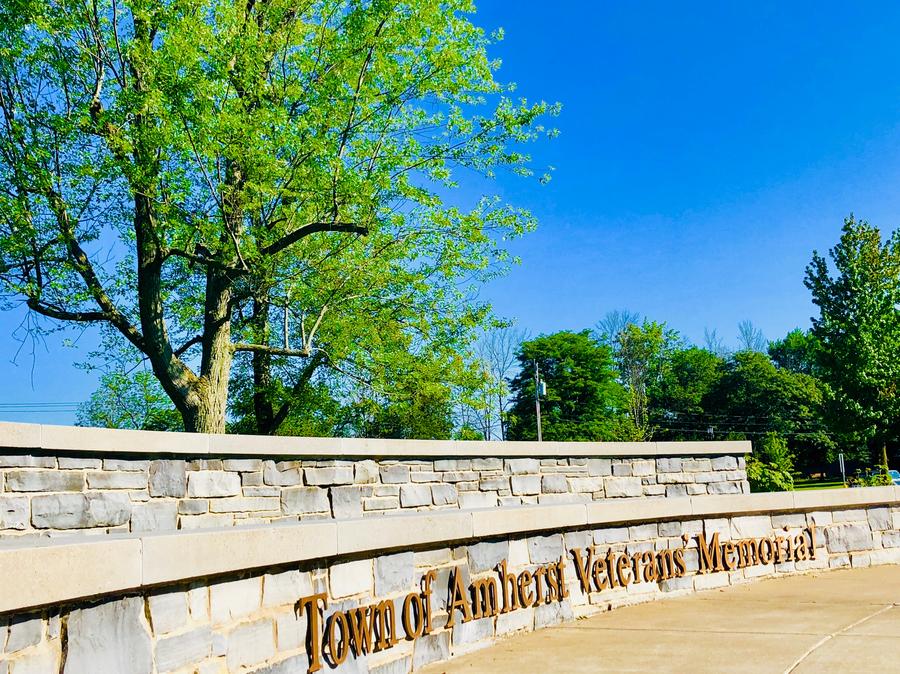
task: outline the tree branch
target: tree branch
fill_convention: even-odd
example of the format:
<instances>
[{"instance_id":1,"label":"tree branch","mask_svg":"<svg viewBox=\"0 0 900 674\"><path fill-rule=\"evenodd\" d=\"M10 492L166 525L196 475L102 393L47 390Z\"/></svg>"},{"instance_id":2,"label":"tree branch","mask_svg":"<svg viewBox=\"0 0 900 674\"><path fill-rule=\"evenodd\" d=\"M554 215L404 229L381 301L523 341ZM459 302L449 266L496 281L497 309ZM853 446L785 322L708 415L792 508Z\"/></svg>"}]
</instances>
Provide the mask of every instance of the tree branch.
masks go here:
<instances>
[{"instance_id":1,"label":"tree branch","mask_svg":"<svg viewBox=\"0 0 900 674\"><path fill-rule=\"evenodd\" d=\"M305 225L297 229L271 244L260 249L260 252L266 255L273 255L283 250L309 235L320 232L336 232L353 233L364 236L368 235L369 231L367 227L358 225L352 223L344 224L340 224L325 222L317 222Z\"/></svg>"},{"instance_id":2,"label":"tree branch","mask_svg":"<svg viewBox=\"0 0 900 674\"><path fill-rule=\"evenodd\" d=\"M261 344L243 343L233 343L232 347L234 351L241 351L263 353L279 356L294 357L302 357L306 358L311 356L311 351L305 348L300 350L280 347L273 347Z\"/></svg>"}]
</instances>

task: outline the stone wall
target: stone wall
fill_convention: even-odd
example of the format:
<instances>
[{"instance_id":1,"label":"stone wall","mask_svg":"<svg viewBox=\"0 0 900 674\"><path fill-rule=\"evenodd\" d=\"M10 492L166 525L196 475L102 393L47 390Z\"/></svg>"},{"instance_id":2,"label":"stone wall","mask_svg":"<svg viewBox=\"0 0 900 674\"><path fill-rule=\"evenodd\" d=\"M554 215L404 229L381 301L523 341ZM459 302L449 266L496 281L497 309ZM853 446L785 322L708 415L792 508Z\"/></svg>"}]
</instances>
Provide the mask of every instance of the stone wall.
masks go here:
<instances>
[{"instance_id":1,"label":"stone wall","mask_svg":"<svg viewBox=\"0 0 900 674\"><path fill-rule=\"evenodd\" d=\"M402 511L481 508L527 504L582 502L640 496L665 497L749 493L743 457L726 454L688 457L552 458L365 459L347 460L286 459L276 460L251 457L124 457L111 453L53 455L45 453L8 453L0 457L0 538L52 535L86 529L95 532L138 532L219 527L311 519L364 517Z\"/></svg>"},{"instance_id":2,"label":"stone wall","mask_svg":"<svg viewBox=\"0 0 900 674\"><path fill-rule=\"evenodd\" d=\"M326 591L330 604L324 615L387 598L397 600L420 589L419 580L428 570L437 569L436 587L445 585L453 570L470 580L496 576L496 566L504 559L513 573L555 561L573 548L635 552L666 549L684 544L684 536L719 534L721 541L799 533L811 523L816 524L817 554L814 560L774 563L714 573L698 574L698 555L686 555L687 572L683 577L584 594L570 555L565 559L568 599L446 627L446 599L439 594L433 631L413 641L403 640L393 647L358 659L352 656L337 670L325 665L323 671L402 674L428 663L480 648L507 634L537 629L625 604L745 582L758 577L873 564L900 563L900 507L895 500L886 505L748 515L649 521L623 526L571 528L525 536L509 536L465 544L422 547L388 554L282 567L152 589L95 603L70 604L4 619L0 628L0 671L16 674L43 672L82 674L105 672L204 674L224 673L285 674L307 672L306 619L296 604L301 596ZM829 500L816 494L806 494L806 502Z\"/></svg>"}]
</instances>

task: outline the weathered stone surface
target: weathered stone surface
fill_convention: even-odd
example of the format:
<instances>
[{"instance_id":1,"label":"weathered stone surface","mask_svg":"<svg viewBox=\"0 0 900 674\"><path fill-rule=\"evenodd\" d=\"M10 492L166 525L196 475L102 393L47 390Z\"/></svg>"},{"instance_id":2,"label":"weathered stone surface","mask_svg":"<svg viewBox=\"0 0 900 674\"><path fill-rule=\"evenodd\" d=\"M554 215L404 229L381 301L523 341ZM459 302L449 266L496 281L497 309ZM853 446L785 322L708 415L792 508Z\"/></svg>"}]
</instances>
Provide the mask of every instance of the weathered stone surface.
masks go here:
<instances>
[{"instance_id":1,"label":"weathered stone surface","mask_svg":"<svg viewBox=\"0 0 900 674\"><path fill-rule=\"evenodd\" d=\"M4 674L8 672L15 674L56 674L60 668L60 653L58 648L47 641L35 648L23 653L12 662L4 661L0 662L0 671Z\"/></svg>"},{"instance_id":2,"label":"weathered stone surface","mask_svg":"<svg viewBox=\"0 0 900 674\"><path fill-rule=\"evenodd\" d=\"M734 517L731 521L731 535L734 539L767 537L771 534L772 526L771 517L767 515L757 516Z\"/></svg>"},{"instance_id":3,"label":"weathered stone surface","mask_svg":"<svg viewBox=\"0 0 900 674\"><path fill-rule=\"evenodd\" d=\"M155 460L150 463L149 472L149 490L152 497L169 497L180 498L184 496L186 491L186 463L182 460Z\"/></svg>"},{"instance_id":4,"label":"weathered stone surface","mask_svg":"<svg viewBox=\"0 0 900 674\"><path fill-rule=\"evenodd\" d=\"M282 509L285 514L297 514L323 512L329 512L331 508L327 490L319 487L291 487L283 489L281 498Z\"/></svg>"},{"instance_id":5,"label":"weathered stone surface","mask_svg":"<svg viewBox=\"0 0 900 674\"><path fill-rule=\"evenodd\" d=\"M400 464L384 466L380 467L380 473L381 481L385 484L404 484L410 482L410 469L408 465Z\"/></svg>"},{"instance_id":6,"label":"weathered stone surface","mask_svg":"<svg viewBox=\"0 0 900 674\"><path fill-rule=\"evenodd\" d=\"M509 554L509 543L505 541L494 542L484 541L467 546L467 552L469 568L472 573L480 573L492 570L503 560L507 558Z\"/></svg>"},{"instance_id":7,"label":"weathered stone surface","mask_svg":"<svg viewBox=\"0 0 900 674\"><path fill-rule=\"evenodd\" d=\"M436 484L431 486L433 504L437 506L452 505L458 503L458 490L454 485L448 484Z\"/></svg>"},{"instance_id":8,"label":"weathered stone surface","mask_svg":"<svg viewBox=\"0 0 900 674\"><path fill-rule=\"evenodd\" d=\"M369 674L409 674L412 666L412 659L409 655L394 660L376 665L370 665L368 669Z\"/></svg>"},{"instance_id":9,"label":"weathered stone surface","mask_svg":"<svg viewBox=\"0 0 900 674\"><path fill-rule=\"evenodd\" d=\"M528 544L530 560L534 564L544 564L556 561L564 555L563 544L563 540L561 534L554 534L545 536L532 536L528 538Z\"/></svg>"},{"instance_id":10,"label":"weathered stone surface","mask_svg":"<svg viewBox=\"0 0 900 674\"><path fill-rule=\"evenodd\" d=\"M354 468L351 466L342 466L340 467L318 468L306 468L304 471L307 484L324 486L333 485L352 484L354 480Z\"/></svg>"},{"instance_id":11,"label":"weathered stone surface","mask_svg":"<svg viewBox=\"0 0 900 674\"><path fill-rule=\"evenodd\" d=\"M534 626L534 608L521 609L501 614L497 616L495 630L497 635L500 636L520 631L531 631Z\"/></svg>"},{"instance_id":12,"label":"weathered stone surface","mask_svg":"<svg viewBox=\"0 0 900 674\"><path fill-rule=\"evenodd\" d=\"M715 482L708 485L708 493L713 494L737 494L742 493L741 485L733 482Z\"/></svg>"},{"instance_id":13,"label":"weathered stone surface","mask_svg":"<svg viewBox=\"0 0 900 674\"><path fill-rule=\"evenodd\" d=\"M10 529L23 530L27 528L29 519L29 503L27 497L0 497L0 528L5 529Z\"/></svg>"},{"instance_id":14,"label":"weathered stone surface","mask_svg":"<svg viewBox=\"0 0 900 674\"><path fill-rule=\"evenodd\" d=\"M490 638L493 634L493 619L489 617L464 623L458 621L453 628L452 641L454 647L477 642Z\"/></svg>"},{"instance_id":15,"label":"weathered stone surface","mask_svg":"<svg viewBox=\"0 0 900 674\"><path fill-rule=\"evenodd\" d=\"M413 669L420 668L430 663L442 660L448 659L450 652L450 633L445 631L422 636L414 642Z\"/></svg>"},{"instance_id":16,"label":"weathered stone surface","mask_svg":"<svg viewBox=\"0 0 900 674\"><path fill-rule=\"evenodd\" d=\"M682 469L682 458L671 458L667 457L665 458L660 458L656 459L656 470L660 473L671 473L680 472Z\"/></svg>"},{"instance_id":17,"label":"weathered stone surface","mask_svg":"<svg viewBox=\"0 0 900 674\"><path fill-rule=\"evenodd\" d=\"M825 529L825 536L827 548L830 553L840 553L870 549L872 545L872 535L866 527L858 524L831 525Z\"/></svg>"},{"instance_id":18,"label":"weathered stone surface","mask_svg":"<svg viewBox=\"0 0 900 674\"><path fill-rule=\"evenodd\" d=\"M186 633L158 640L155 649L157 665L157 670L160 674L172 671L203 660L210 656L213 636L209 627L204 626Z\"/></svg>"},{"instance_id":19,"label":"weathered stone surface","mask_svg":"<svg viewBox=\"0 0 900 674\"><path fill-rule=\"evenodd\" d=\"M281 486L293 486L302 484L302 469L298 468L288 468L284 470L279 469L274 461L265 461L264 465L262 482L266 485Z\"/></svg>"},{"instance_id":20,"label":"weathered stone surface","mask_svg":"<svg viewBox=\"0 0 900 674\"><path fill-rule=\"evenodd\" d=\"M369 484L378 482L379 470L378 465L375 461L369 460L365 460L356 463L354 468L355 472L355 482L358 484Z\"/></svg>"},{"instance_id":21,"label":"weathered stone surface","mask_svg":"<svg viewBox=\"0 0 900 674\"><path fill-rule=\"evenodd\" d=\"M210 471L203 470L189 472L187 493L189 497L209 498L216 497L235 496L241 493L240 476L236 473L232 473L221 471Z\"/></svg>"},{"instance_id":22,"label":"weathered stone surface","mask_svg":"<svg viewBox=\"0 0 900 674\"><path fill-rule=\"evenodd\" d=\"M281 509L281 499L277 496L238 496L234 497L227 497L219 499L214 499L209 502L209 511L215 513L248 513L279 512Z\"/></svg>"},{"instance_id":23,"label":"weathered stone surface","mask_svg":"<svg viewBox=\"0 0 900 674\"><path fill-rule=\"evenodd\" d=\"M261 580L258 576L245 579L211 584L210 589L210 606L212 623L217 624L227 622L241 618L251 614L261 606Z\"/></svg>"},{"instance_id":24,"label":"weathered stone surface","mask_svg":"<svg viewBox=\"0 0 900 674\"><path fill-rule=\"evenodd\" d=\"M188 619L188 603L187 594L179 589L150 595L147 600L150 612L151 626L155 634L164 634L178 629L186 624Z\"/></svg>"},{"instance_id":25,"label":"weathered stone surface","mask_svg":"<svg viewBox=\"0 0 900 674\"><path fill-rule=\"evenodd\" d=\"M297 570L291 570L286 572L265 575L263 582L263 607L272 607L296 602L299 598L312 592L312 584L310 573Z\"/></svg>"},{"instance_id":26,"label":"weathered stone surface","mask_svg":"<svg viewBox=\"0 0 900 674\"><path fill-rule=\"evenodd\" d=\"M109 471L148 471L150 463L149 460L133 459L124 459L111 458L103 460L103 469Z\"/></svg>"},{"instance_id":27,"label":"weathered stone surface","mask_svg":"<svg viewBox=\"0 0 900 674\"><path fill-rule=\"evenodd\" d=\"M432 504L432 493L429 485L423 484L407 484L400 487L400 503L402 507L417 507L428 506Z\"/></svg>"},{"instance_id":28,"label":"weathered stone surface","mask_svg":"<svg viewBox=\"0 0 900 674\"><path fill-rule=\"evenodd\" d=\"M470 470L472 466L472 462L471 459L439 459L434 462L434 470L439 472L450 471L455 471Z\"/></svg>"},{"instance_id":29,"label":"weathered stone surface","mask_svg":"<svg viewBox=\"0 0 900 674\"><path fill-rule=\"evenodd\" d=\"M540 470L540 461L537 459L520 458L516 459L506 459L506 468L507 472L513 475L518 475L538 473Z\"/></svg>"},{"instance_id":30,"label":"weathered stone surface","mask_svg":"<svg viewBox=\"0 0 900 674\"><path fill-rule=\"evenodd\" d=\"M636 477L609 477L604 480L604 488L606 496L611 498L624 497L634 497L642 495L642 483L640 478Z\"/></svg>"},{"instance_id":31,"label":"weathered stone surface","mask_svg":"<svg viewBox=\"0 0 900 674\"><path fill-rule=\"evenodd\" d=\"M352 486L343 486L339 487L333 487L329 490L330 494L332 513L334 517L338 519L357 518L362 517L363 512L362 499L362 491L360 487Z\"/></svg>"},{"instance_id":32,"label":"weathered stone surface","mask_svg":"<svg viewBox=\"0 0 900 674\"><path fill-rule=\"evenodd\" d=\"M103 464L102 459L96 458L64 457L58 457L58 466L61 470L65 470L69 469L73 470L96 469L101 469Z\"/></svg>"},{"instance_id":33,"label":"weathered stone surface","mask_svg":"<svg viewBox=\"0 0 900 674\"><path fill-rule=\"evenodd\" d=\"M655 460L639 459L632 460L632 475L637 476L647 476L655 474Z\"/></svg>"},{"instance_id":34,"label":"weathered stone surface","mask_svg":"<svg viewBox=\"0 0 900 674\"><path fill-rule=\"evenodd\" d=\"M386 496L386 497L369 498L364 500L363 509L367 511L399 509L399 497Z\"/></svg>"},{"instance_id":35,"label":"weathered stone surface","mask_svg":"<svg viewBox=\"0 0 900 674\"><path fill-rule=\"evenodd\" d=\"M538 629L574 619L572 608L569 600L559 602L553 602L549 604L543 604L535 607L534 620L534 628Z\"/></svg>"},{"instance_id":36,"label":"weathered stone surface","mask_svg":"<svg viewBox=\"0 0 900 674\"><path fill-rule=\"evenodd\" d=\"M223 462L223 468L228 471L245 472L253 472L262 470L263 466L263 461L260 459L244 458L246 459L228 459Z\"/></svg>"},{"instance_id":37,"label":"weathered stone surface","mask_svg":"<svg viewBox=\"0 0 900 674\"><path fill-rule=\"evenodd\" d=\"M544 493L566 493L569 489L568 483L566 477L561 474L544 474L541 480L541 491Z\"/></svg>"},{"instance_id":38,"label":"weathered stone surface","mask_svg":"<svg viewBox=\"0 0 900 674\"><path fill-rule=\"evenodd\" d=\"M692 458L688 459L682 459L682 469L687 472L707 472L712 470L711 460L707 458Z\"/></svg>"},{"instance_id":39,"label":"weathered stone surface","mask_svg":"<svg viewBox=\"0 0 900 674\"><path fill-rule=\"evenodd\" d=\"M659 534L658 526L655 522L654 523L639 525L629 527L629 539L632 541L639 541L652 539L656 539Z\"/></svg>"},{"instance_id":40,"label":"weathered stone surface","mask_svg":"<svg viewBox=\"0 0 900 674\"><path fill-rule=\"evenodd\" d=\"M402 591L411 591L415 580L414 567L414 553L410 552L379 556L375 561L374 568L375 596L380 597Z\"/></svg>"},{"instance_id":41,"label":"weathered stone surface","mask_svg":"<svg viewBox=\"0 0 900 674\"><path fill-rule=\"evenodd\" d=\"M102 471L98 472L90 472L86 473L88 489L143 489L148 487L148 477L146 473L136 471L126 472L117 472Z\"/></svg>"},{"instance_id":42,"label":"weathered stone surface","mask_svg":"<svg viewBox=\"0 0 900 674\"><path fill-rule=\"evenodd\" d=\"M32 524L36 528L70 529L121 525L128 521L131 515L131 502L127 494L113 493L98 493L96 494L59 494L36 496L32 499Z\"/></svg>"},{"instance_id":43,"label":"weathered stone surface","mask_svg":"<svg viewBox=\"0 0 900 674\"><path fill-rule=\"evenodd\" d=\"M885 531L893 528L891 513L889 508L871 508L867 510L867 518L870 528L874 531Z\"/></svg>"},{"instance_id":44,"label":"weathered stone surface","mask_svg":"<svg viewBox=\"0 0 900 674\"><path fill-rule=\"evenodd\" d=\"M9 624L5 652L10 653L16 652L37 644L41 641L43 630L43 621L39 615L23 615L12 617Z\"/></svg>"},{"instance_id":45,"label":"weathered stone surface","mask_svg":"<svg viewBox=\"0 0 900 674\"><path fill-rule=\"evenodd\" d=\"M265 619L243 625L228 634L226 659L228 670L235 673L239 668L262 663L275 654L274 624L271 619Z\"/></svg>"},{"instance_id":46,"label":"weathered stone surface","mask_svg":"<svg viewBox=\"0 0 900 674\"><path fill-rule=\"evenodd\" d=\"M511 478L511 490L514 495L536 495L540 493L541 489L541 476L537 475L516 475Z\"/></svg>"},{"instance_id":47,"label":"weathered stone surface","mask_svg":"<svg viewBox=\"0 0 900 674\"><path fill-rule=\"evenodd\" d=\"M72 610L67 619L68 651L63 674L97 674L101 672L127 672L131 674L150 674L154 671L150 632L145 616L143 599L139 597L130 597L102 603L88 608Z\"/></svg>"},{"instance_id":48,"label":"weathered stone surface","mask_svg":"<svg viewBox=\"0 0 900 674\"><path fill-rule=\"evenodd\" d=\"M587 464L588 474L591 476L608 476L612 474L612 469L611 467L612 463L610 459L589 459Z\"/></svg>"},{"instance_id":49,"label":"weathered stone surface","mask_svg":"<svg viewBox=\"0 0 900 674\"><path fill-rule=\"evenodd\" d=\"M84 478L82 473L70 471L33 470L16 470L6 473L6 490L16 492L38 492L43 491L80 492L84 487Z\"/></svg>"},{"instance_id":50,"label":"weathered stone surface","mask_svg":"<svg viewBox=\"0 0 900 674\"><path fill-rule=\"evenodd\" d=\"M612 476L618 476L629 477L633 475L633 467L631 462L624 461L622 462L614 462L612 466Z\"/></svg>"},{"instance_id":51,"label":"weathered stone surface","mask_svg":"<svg viewBox=\"0 0 900 674\"><path fill-rule=\"evenodd\" d=\"M22 456L0 455L0 468L23 467L52 468L57 467L57 461L56 457L48 456L36 456L30 455Z\"/></svg>"},{"instance_id":52,"label":"weathered stone surface","mask_svg":"<svg viewBox=\"0 0 900 674\"><path fill-rule=\"evenodd\" d=\"M463 492L458 495L458 501L460 509L471 509L495 507L497 504L497 496L491 493L475 492Z\"/></svg>"},{"instance_id":53,"label":"weathered stone surface","mask_svg":"<svg viewBox=\"0 0 900 674\"><path fill-rule=\"evenodd\" d=\"M134 505L131 518L131 532L176 530L177 526L177 501L151 501Z\"/></svg>"},{"instance_id":54,"label":"weathered stone surface","mask_svg":"<svg viewBox=\"0 0 900 674\"><path fill-rule=\"evenodd\" d=\"M500 458L476 458L471 460L471 468L476 471L499 470L503 470L503 460Z\"/></svg>"},{"instance_id":55,"label":"weathered stone surface","mask_svg":"<svg viewBox=\"0 0 900 674\"><path fill-rule=\"evenodd\" d=\"M329 571L329 583L332 598L340 598L372 591L372 560L359 560L334 564Z\"/></svg>"},{"instance_id":56,"label":"weathered stone surface","mask_svg":"<svg viewBox=\"0 0 900 674\"><path fill-rule=\"evenodd\" d=\"M716 457L711 460L711 466L713 471L726 470L736 470L738 467L737 458L734 456L724 456L720 457Z\"/></svg>"}]
</instances>

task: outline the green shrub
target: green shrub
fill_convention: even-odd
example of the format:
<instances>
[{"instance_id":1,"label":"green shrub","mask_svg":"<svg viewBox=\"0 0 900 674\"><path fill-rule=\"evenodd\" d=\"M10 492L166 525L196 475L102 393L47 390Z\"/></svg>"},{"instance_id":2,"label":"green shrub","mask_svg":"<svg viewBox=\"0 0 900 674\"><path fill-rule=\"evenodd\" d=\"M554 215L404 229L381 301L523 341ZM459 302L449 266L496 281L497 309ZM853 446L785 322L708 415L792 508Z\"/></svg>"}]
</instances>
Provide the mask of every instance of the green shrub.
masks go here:
<instances>
[{"instance_id":1,"label":"green shrub","mask_svg":"<svg viewBox=\"0 0 900 674\"><path fill-rule=\"evenodd\" d=\"M747 477L753 492L772 491L789 491L794 489L793 476L793 458L788 450L786 441L776 433L767 433L759 442L755 443L754 454L747 456L746 463Z\"/></svg>"}]
</instances>

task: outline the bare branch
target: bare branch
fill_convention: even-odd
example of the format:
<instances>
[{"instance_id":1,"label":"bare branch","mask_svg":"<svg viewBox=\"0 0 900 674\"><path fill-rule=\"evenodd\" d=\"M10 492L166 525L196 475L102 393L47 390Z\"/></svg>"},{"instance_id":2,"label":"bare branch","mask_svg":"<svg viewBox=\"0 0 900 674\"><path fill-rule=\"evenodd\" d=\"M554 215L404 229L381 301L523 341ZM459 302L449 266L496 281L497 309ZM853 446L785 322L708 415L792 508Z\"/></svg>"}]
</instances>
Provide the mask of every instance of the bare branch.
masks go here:
<instances>
[{"instance_id":1,"label":"bare branch","mask_svg":"<svg viewBox=\"0 0 900 674\"><path fill-rule=\"evenodd\" d=\"M325 222L318 222L305 225L297 229L271 244L260 249L260 252L266 255L273 255L283 250L309 235L320 232L336 232L353 233L364 236L368 235L369 231L367 227L351 223L345 224L340 224Z\"/></svg>"}]
</instances>

